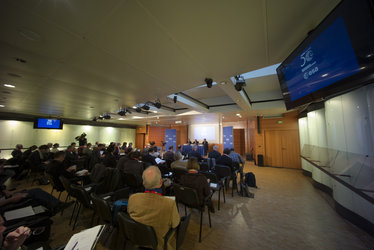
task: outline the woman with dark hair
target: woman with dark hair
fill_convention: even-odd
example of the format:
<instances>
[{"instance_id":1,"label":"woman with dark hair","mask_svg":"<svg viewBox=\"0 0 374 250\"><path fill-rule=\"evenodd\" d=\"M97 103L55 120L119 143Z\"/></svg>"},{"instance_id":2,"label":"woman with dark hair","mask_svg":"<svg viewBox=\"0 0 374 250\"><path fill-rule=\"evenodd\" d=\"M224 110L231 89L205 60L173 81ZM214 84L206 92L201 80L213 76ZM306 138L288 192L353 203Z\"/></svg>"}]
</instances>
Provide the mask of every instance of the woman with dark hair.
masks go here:
<instances>
[{"instance_id":1,"label":"woman with dark hair","mask_svg":"<svg viewBox=\"0 0 374 250\"><path fill-rule=\"evenodd\" d=\"M198 163L197 159L193 157L192 157L188 159L187 166L188 173L181 176L180 183L184 186L192 188L196 190L199 198L200 204L203 205L204 203L208 205L209 210L213 213L215 212L213 204L210 198L208 200L208 198L211 194L210 188L209 181L204 175L198 172L200 168L200 166Z\"/></svg>"}]
</instances>

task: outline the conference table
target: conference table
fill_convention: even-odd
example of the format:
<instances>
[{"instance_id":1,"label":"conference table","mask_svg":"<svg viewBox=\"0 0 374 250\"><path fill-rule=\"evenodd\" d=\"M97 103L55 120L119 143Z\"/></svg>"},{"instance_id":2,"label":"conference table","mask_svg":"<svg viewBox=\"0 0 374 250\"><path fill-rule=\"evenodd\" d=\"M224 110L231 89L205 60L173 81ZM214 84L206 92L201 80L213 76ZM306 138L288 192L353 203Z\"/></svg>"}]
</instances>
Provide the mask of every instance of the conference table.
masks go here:
<instances>
[{"instance_id":1,"label":"conference table","mask_svg":"<svg viewBox=\"0 0 374 250\"><path fill-rule=\"evenodd\" d=\"M184 144L182 148L182 152L187 155L190 151L191 152L194 145L192 145ZM199 152L203 157L205 154L205 147L202 145L198 145L197 152Z\"/></svg>"}]
</instances>

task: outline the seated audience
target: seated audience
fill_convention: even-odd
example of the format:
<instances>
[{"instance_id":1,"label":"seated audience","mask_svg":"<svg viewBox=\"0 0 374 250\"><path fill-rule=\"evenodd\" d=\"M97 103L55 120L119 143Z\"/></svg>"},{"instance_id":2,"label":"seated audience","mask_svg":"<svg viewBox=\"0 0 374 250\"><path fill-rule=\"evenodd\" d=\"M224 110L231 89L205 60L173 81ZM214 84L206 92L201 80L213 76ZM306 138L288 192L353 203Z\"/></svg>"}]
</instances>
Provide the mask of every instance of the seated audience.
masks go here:
<instances>
[{"instance_id":1,"label":"seated audience","mask_svg":"<svg viewBox=\"0 0 374 250\"><path fill-rule=\"evenodd\" d=\"M21 226L19 227L15 230L7 234L4 239L3 233L8 229L2 224L4 224L4 220L0 215L0 249L3 250L16 250L21 249L22 246L24 242L30 235L30 228Z\"/></svg>"},{"instance_id":2,"label":"seated audience","mask_svg":"<svg viewBox=\"0 0 374 250\"><path fill-rule=\"evenodd\" d=\"M11 154L13 158L13 164L20 164L20 163L22 159L22 155L23 155L21 150L23 149L23 145L21 144L17 144L15 148L12 152Z\"/></svg>"},{"instance_id":3,"label":"seated audience","mask_svg":"<svg viewBox=\"0 0 374 250\"><path fill-rule=\"evenodd\" d=\"M142 161L150 164L151 165L157 165L157 163L154 156L153 157L154 149L153 147L150 147L145 155L143 155L142 160Z\"/></svg>"},{"instance_id":4,"label":"seated audience","mask_svg":"<svg viewBox=\"0 0 374 250\"><path fill-rule=\"evenodd\" d=\"M56 153L55 152L54 158L47 166L46 168L46 172L52 176L53 180L56 185L60 190L64 190L63 186L60 180L59 179L60 176L63 176L70 180L72 180L76 179L75 173L76 167L77 166L72 165L68 166L66 161L64 165L64 161L66 154L64 151L60 151Z\"/></svg>"},{"instance_id":5,"label":"seated audience","mask_svg":"<svg viewBox=\"0 0 374 250\"><path fill-rule=\"evenodd\" d=\"M175 156L173 150L173 146L170 146L168 149L168 151L164 153L163 158L165 161L169 161L170 163L174 161L175 160Z\"/></svg>"},{"instance_id":6,"label":"seated audience","mask_svg":"<svg viewBox=\"0 0 374 250\"><path fill-rule=\"evenodd\" d=\"M153 227L156 233L158 241L157 249L159 250L164 249L164 237L170 228L176 228L179 224L180 218L175 201L162 196L162 180L159 168L155 166L150 166L144 171L142 176L143 180L143 184L146 190L145 193L137 193L130 196L128 203L128 212L131 218L136 221ZM174 235L169 239L167 249L175 249L176 244Z\"/></svg>"},{"instance_id":7,"label":"seated audience","mask_svg":"<svg viewBox=\"0 0 374 250\"><path fill-rule=\"evenodd\" d=\"M229 155L231 151L229 148L225 148L223 152L223 155L219 158L216 160L216 164L224 165L230 167L230 168L233 173L234 169L233 166L233 162L231 158L230 159Z\"/></svg>"},{"instance_id":8,"label":"seated audience","mask_svg":"<svg viewBox=\"0 0 374 250\"><path fill-rule=\"evenodd\" d=\"M122 150L126 151L127 147L127 142L123 142L122 147L121 145L121 150Z\"/></svg>"},{"instance_id":9,"label":"seated audience","mask_svg":"<svg viewBox=\"0 0 374 250\"><path fill-rule=\"evenodd\" d=\"M192 151L188 153L188 158L194 157L197 158L197 159L199 162L203 160L201 159L203 159L201 155L197 150L198 148L196 144L195 147L194 145Z\"/></svg>"},{"instance_id":10,"label":"seated audience","mask_svg":"<svg viewBox=\"0 0 374 250\"><path fill-rule=\"evenodd\" d=\"M103 163L106 167L115 168L117 164L117 160L113 153L114 151L114 145L110 147L108 147L108 148L105 153L105 154L104 158Z\"/></svg>"},{"instance_id":11,"label":"seated audience","mask_svg":"<svg viewBox=\"0 0 374 250\"><path fill-rule=\"evenodd\" d=\"M34 168L40 169L45 169L46 166L49 162L46 155L47 154L48 146L46 145L42 145L35 151L30 154L29 159Z\"/></svg>"},{"instance_id":12,"label":"seated audience","mask_svg":"<svg viewBox=\"0 0 374 250\"><path fill-rule=\"evenodd\" d=\"M105 145L103 144L98 144L97 146L93 148L92 153L90 160L90 169L92 169L97 163L101 163L105 155L103 154L105 149Z\"/></svg>"},{"instance_id":13,"label":"seated audience","mask_svg":"<svg viewBox=\"0 0 374 250\"><path fill-rule=\"evenodd\" d=\"M171 168L174 169L178 168L181 169L186 169L187 161L186 161L182 159L182 155L179 153L178 152L175 156L175 161L171 163Z\"/></svg>"},{"instance_id":14,"label":"seated audience","mask_svg":"<svg viewBox=\"0 0 374 250\"><path fill-rule=\"evenodd\" d=\"M182 147L183 146L179 145L178 144L177 149L175 153L181 153L179 154L183 155L182 148Z\"/></svg>"},{"instance_id":15,"label":"seated audience","mask_svg":"<svg viewBox=\"0 0 374 250\"><path fill-rule=\"evenodd\" d=\"M78 157L78 156L74 151L74 147L75 146L71 145L70 146L69 145L65 151L65 158L64 162L65 166L69 167L75 165L77 165Z\"/></svg>"},{"instance_id":16,"label":"seated audience","mask_svg":"<svg viewBox=\"0 0 374 250\"><path fill-rule=\"evenodd\" d=\"M58 149L60 145L58 143L54 143L56 144L53 144L51 151L51 152L55 154L55 153L59 152L59 149Z\"/></svg>"},{"instance_id":17,"label":"seated audience","mask_svg":"<svg viewBox=\"0 0 374 250\"><path fill-rule=\"evenodd\" d=\"M32 146L28 148L30 149L27 149L27 150L23 152L22 157L22 163L24 163L28 158L29 160L29 158L33 151L37 149L38 147L35 145Z\"/></svg>"},{"instance_id":18,"label":"seated audience","mask_svg":"<svg viewBox=\"0 0 374 250\"><path fill-rule=\"evenodd\" d=\"M191 145L192 143L190 139L188 137L186 144Z\"/></svg>"},{"instance_id":19,"label":"seated audience","mask_svg":"<svg viewBox=\"0 0 374 250\"><path fill-rule=\"evenodd\" d=\"M198 142L196 138L193 143L193 144L198 145L199 145L199 140Z\"/></svg>"},{"instance_id":20,"label":"seated audience","mask_svg":"<svg viewBox=\"0 0 374 250\"><path fill-rule=\"evenodd\" d=\"M131 141L128 145L127 149L126 149L125 153L128 154L133 150L132 146L133 144Z\"/></svg>"},{"instance_id":21,"label":"seated audience","mask_svg":"<svg viewBox=\"0 0 374 250\"><path fill-rule=\"evenodd\" d=\"M116 167L125 173L130 173L136 176L136 177L139 182L137 183L141 183L142 181L142 175L144 168L143 163L139 161L140 153L141 152L135 151L131 153L130 154L128 158L129 159L123 160L121 158Z\"/></svg>"},{"instance_id":22,"label":"seated audience","mask_svg":"<svg viewBox=\"0 0 374 250\"><path fill-rule=\"evenodd\" d=\"M215 146L214 144L213 149L210 153L209 151L208 158L215 158L216 160L222 155L216 150L218 150L218 146L216 144Z\"/></svg>"},{"instance_id":23,"label":"seated audience","mask_svg":"<svg viewBox=\"0 0 374 250\"><path fill-rule=\"evenodd\" d=\"M183 175L180 177L180 181L181 185L192 188L196 190L199 198L200 204L200 205L207 204L211 212L214 213L214 207L212 202L210 198L211 191L210 190L209 180L202 174L198 173L199 168L200 170L200 166L198 163L196 158L192 157L192 158L188 159L187 165L188 173Z\"/></svg>"},{"instance_id":24,"label":"seated audience","mask_svg":"<svg viewBox=\"0 0 374 250\"><path fill-rule=\"evenodd\" d=\"M241 165L244 164L244 160L243 160L242 156L234 151L234 148L230 148L231 152L230 151L229 157L232 159L234 166L235 169L241 169Z\"/></svg>"},{"instance_id":25,"label":"seated audience","mask_svg":"<svg viewBox=\"0 0 374 250\"><path fill-rule=\"evenodd\" d=\"M92 151L91 147L92 145L91 143L87 143L82 152L84 154L82 155L90 156L92 155Z\"/></svg>"}]
</instances>

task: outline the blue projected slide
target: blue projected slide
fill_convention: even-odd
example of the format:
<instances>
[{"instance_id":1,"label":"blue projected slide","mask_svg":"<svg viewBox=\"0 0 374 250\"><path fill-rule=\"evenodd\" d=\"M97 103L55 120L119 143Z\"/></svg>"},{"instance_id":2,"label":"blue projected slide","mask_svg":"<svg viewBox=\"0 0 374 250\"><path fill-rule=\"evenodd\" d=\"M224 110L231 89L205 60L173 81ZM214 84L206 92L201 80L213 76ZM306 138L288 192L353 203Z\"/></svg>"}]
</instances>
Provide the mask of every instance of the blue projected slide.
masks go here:
<instances>
[{"instance_id":1,"label":"blue projected slide","mask_svg":"<svg viewBox=\"0 0 374 250\"><path fill-rule=\"evenodd\" d=\"M44 128L55 129L59 129L60 127L60 120L50 119L48 119L38 118L37 123L37 128Z\"/></svg>"},{"instance_id":2,"label":"blue projected slide","mask_svg":"<svg viewBox=\"0 0 374 250\"><path fill-rule=\"evenodd\" d=\"M300 54L289 64L284 69L284 74L291 101L293 101L341 80L354 74L359 71L359 66L352 45L342 17L339 17L323 32Z\"/></svg>"}]
</instances>

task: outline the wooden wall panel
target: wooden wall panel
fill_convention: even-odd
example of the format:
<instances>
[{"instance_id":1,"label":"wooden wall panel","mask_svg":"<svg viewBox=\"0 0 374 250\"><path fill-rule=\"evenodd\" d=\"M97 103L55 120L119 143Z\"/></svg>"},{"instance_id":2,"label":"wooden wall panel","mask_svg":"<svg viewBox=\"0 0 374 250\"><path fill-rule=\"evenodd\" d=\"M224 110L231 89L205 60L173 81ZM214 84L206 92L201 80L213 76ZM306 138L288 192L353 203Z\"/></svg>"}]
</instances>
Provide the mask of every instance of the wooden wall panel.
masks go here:
<instances>
[{"instance_id":1,"label":"wooden wall panel","mask_svg":"<svg viewBox=\"0 0 374 250\"><path fill-rule=\"evenodd\" d=\"M238 154L244 155L245 153L245 138L244 133L245 135L245 129L233 129L234 145L235 152L240 153Z\"/></svg>"},{"instance_id":2,"label":"wooden wall panel","mask_svg":"<svg viewBox=\"0 0 374 250\"><path fill-rule=\"evenodd\" d=\"M162 145L161 141L165 141L165 129L167 129L170 127L161 127L149 126L148 133L148 142L154 141L156 144L154 145L161 147Z\"/></svg>"},{"instance_id":3,"label":"wooden wall panel","mask_svg":"<svg viewBox=\"0 0 374 250\"><path fill-rule=\"evenodd\" d=\"M294 145L295 148L299 148L300 143L299 138L294 135L299 133L298 122L298 111L286 113L283 118L264 119L260 116L260 133L257 132L258 128L256 118L254 121L254 136L255 140L254 151L254 156L256 160L258 154L264 155L265 165L276 166L275 164L279 165L279 161L275 159L270 159L270 156L266 156L266 153L271 154L275 152L271 147L277 144L278 139L277 138L276 133L268 133L270 131L288 131L290 134L290 140L287 145ZM293 152L289 154L283 158L287 158L287 162L285 167L301 168L300 154L297 150L289 148L287 152ZM285 165L284 164L283 160L281 165ZM264 136L266 132L268 136ZM283 147L284 145L280 146Z\"/></svg>"}]
</instances>

